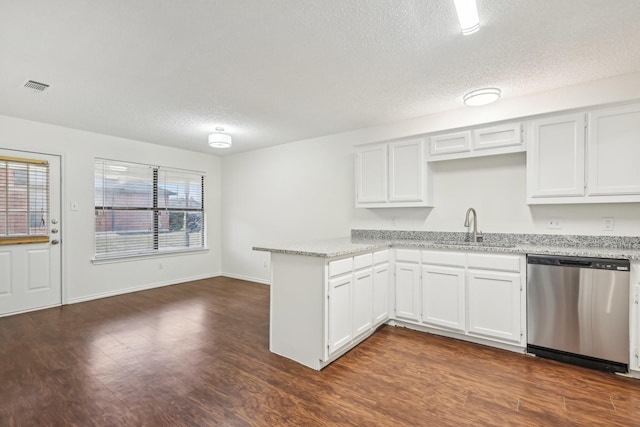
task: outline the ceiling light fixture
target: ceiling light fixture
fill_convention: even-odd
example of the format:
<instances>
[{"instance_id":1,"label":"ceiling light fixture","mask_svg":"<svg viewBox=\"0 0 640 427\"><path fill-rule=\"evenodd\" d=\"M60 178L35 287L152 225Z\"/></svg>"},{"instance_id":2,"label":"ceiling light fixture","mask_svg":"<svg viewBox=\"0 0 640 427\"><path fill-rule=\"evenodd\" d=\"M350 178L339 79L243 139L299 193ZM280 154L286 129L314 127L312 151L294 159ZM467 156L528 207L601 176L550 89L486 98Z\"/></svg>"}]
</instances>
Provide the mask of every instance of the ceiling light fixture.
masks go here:
<instances>
[{"instance_id":1,"label":"ceiling light fixture","mask_svg":"<svg viewBox=\"0 0 640 427\"><path fill-rule=\"evenodd\" d=\"M227 148L231 147L232 143L232 138L229 134L220 133L224 131L224 128L216 127L216 133L209 134L208 139L208 143L210 147L217 148Z\"/></svg>"},{"instance_id":2,"label":"ceiling light fixture","mask_svg":"<svg viewBox=\"0 0 640 427\"><path fill-rule=\"evenodd\" d=\"M474 33L479 30L480 26L476 3L476 0L454 0L457 13L463 35L468 35Z\"/></svg>"},{"instance_id":3,"label":"ceiling light fixture","mask_svg":"<svg viewBox=\"0 0 640 427\"><path fill-rule=\"evenodd\" d=\"M463 98L464 103L468 106L480 106L484 105L489 104L496 101L500 98L501 93L500 89L496 88L484 88L472 91L464 95Z\"/></svg>"}]
</instances>

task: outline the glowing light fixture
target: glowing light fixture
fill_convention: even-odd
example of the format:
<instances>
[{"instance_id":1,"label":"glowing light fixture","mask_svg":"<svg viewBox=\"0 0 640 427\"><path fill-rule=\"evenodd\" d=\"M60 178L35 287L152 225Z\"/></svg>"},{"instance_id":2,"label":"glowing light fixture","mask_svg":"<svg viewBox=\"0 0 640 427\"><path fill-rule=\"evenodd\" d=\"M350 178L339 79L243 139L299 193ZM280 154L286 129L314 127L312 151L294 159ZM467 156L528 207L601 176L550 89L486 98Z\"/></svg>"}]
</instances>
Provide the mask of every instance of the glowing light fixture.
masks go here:
<instances>
[{"instance_id":1,"label":"glowing light fixture","mask_svg":"<svg viewBox=\"0 0 640 427\"><path fill-rule=\"evenodd\" d=\"M454 0L457 13L463 35L468 35L474 33L479 30L480 26L476 3L476 0Z\"/></svg>"},{"instance_id":2,"label":"glowing light fixture","mask_svg":"<svg viewBox=\"0 0 640 427\"><path fill-rule=\"evenodd\" d=\"M468 106L480 106L488 104L494 102L500 98L501 93L500 89L496 88L483 88L481 89L475 90L468 93L463 96L464 103Z\"/></svg>"},{"instance_id":3,"label":"glowing light fixture","mask_svg":"<svg viewBox=\"0 0 640 427\"><path fill-rule=\"evenodd\" d=\"M227 148L231 147L232 143L232 138L230 135L222 133L224 130L224 128L216 127L216 133L209 134L208 139L208 143L210 147L217 148Z\"/></svg>"}]
</instances>

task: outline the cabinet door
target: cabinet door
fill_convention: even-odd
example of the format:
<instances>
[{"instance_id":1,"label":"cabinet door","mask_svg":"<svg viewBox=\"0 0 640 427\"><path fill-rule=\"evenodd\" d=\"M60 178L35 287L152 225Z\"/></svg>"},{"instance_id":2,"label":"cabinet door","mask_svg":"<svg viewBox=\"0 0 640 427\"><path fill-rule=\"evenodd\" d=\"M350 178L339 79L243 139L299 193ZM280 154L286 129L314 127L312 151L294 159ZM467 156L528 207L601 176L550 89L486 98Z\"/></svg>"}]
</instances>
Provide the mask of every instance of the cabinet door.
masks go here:
<instances>
[{"instance_id":1,"label":"cabinet door","mask_svg":"<svg viewBox=\"0 0 640 427\"><path fill-rule=\"evenodd\" d=\"M354 274L353 289L353 335L356 339L361 335L370 331L373 326L373 291L374 281L372 268L369 268L359 271Z\"/></svg>"},{"instance_id":2,"label":"cabinet door","mask_svg":"<svg viewBox=\"0 0 640 427\"><path fill-rule=\"evenodd\" d=\"M424 201L425 173L426 163L423 154L423 143L422 139L412 139L389 144L389 151L390 169L389 180L390 184L389 193L389 202L417 202Z\"/></svg>"},{"instance_id":3,"label":"cabinet door","mask_svg":"<svg viewBox=\"0 0 640 427\"><path fill-rule=\"evenodd\" d=\"M419 321L420 317L420 265L416 264L401 262L396 262L395 269L395 291L396 317L400 319L414 321Z\"/></svg>"},{"instance_id":4,"label":"cabinet door","mask_svg":"<svg viewBox=\"0 0 640 427\"><path fill-rule=\"evenodd\" d=\"M353 275L351 274L346 275L331 279L329 283L328 315L329 335L329 355L345 346L352 341L352 297Z\"/></svg>"},{"instance_id":5,"label":"cabinet door","mask_svg":"<svg viewBox=\"0 0 640 427\"><path fill-rule=\"evenodd\" d=\"M373 316L374 326L377 326L385 322L389 319L389 267L388 263L383 263L385 264L376 265L373 270Z\"/></svg>"},{"instance_id":6,"label":"cabinet door","mask_svg":"<svg viewBox=\"0 0 640 427\"><path fill-rule=\"evenodd\" d=\"M433 136L429 138L429 156L435 156L456 153L469 152L471 149L471 131L463 131L461 132L457 132Z\"/></svg>"},{"instance_id":7,"label":"cabinet door","mask_svg":"<svg viewBox=\"0 0 640 427\"><path fill-rule=\"evenodd\" d=\"M554 117L532 121L532 137L527 154L527 172L528 194L529 198L554 197L575 197L584 195L585 157L585 114L575 114L558 117ZM533 199L529 203L536 203Z\"/></svg>"},{"instance_id":8,"label":"cabinet door","mask_svg":"<svg viewBox=\"0 0 640 427\"><path fill-rule=\"evenodd\" d=\"M626 106L595 111L589 114L588 125L588 172L587 187L589 195L617 195L640 194L640 103Z\"/></svg>"},{"instance_id":9,"label":"cabinet door","mask_svg":"<svg viewBox=\"0 0 640 427\"><path fill-rule=\"evenodd\" d=\"M510 123L506 124L477 129L473 130L473 135L472 146L473 150L483 150L490 149L513 146L518 146L522 145L521 130L521 123Z\"/></svg>"},{"instance_id":10,"label":"cabinet door","mask_svg":"<svg viewBox=\"0 0 640 427\"><path fill-rule=\"evenodd\" d=\"M357 204L375 203L387 202L387 179L388 175L387 168L387 145L378 145L364 148L356 154L356 200Z\"/></svg>"},{"instance_id":11,"label":"cabinet door","mask_svg":"<svg viewBox=\"0 0 640 427\"><path fill-rule=\"evenodd\" d=\"M521 295L520 274L500 272L493 272L478 270L468 270L468 333L510 342L521 343Z\"/></svg>"},{"instance_id":12,"label":"cabinet door","mask_svg":"<svg viewBox=\"0 0 640 427\"><path fill-rule=\"evenodd\" d=\"M465 272L464 268L447 267L427 265L423 265L422 270L422 280L423 298L422 303L423 311L422 322L458 331L464 331L465 327L465 317L464 313L465 307Z\"/></svg>"}]
</instances>

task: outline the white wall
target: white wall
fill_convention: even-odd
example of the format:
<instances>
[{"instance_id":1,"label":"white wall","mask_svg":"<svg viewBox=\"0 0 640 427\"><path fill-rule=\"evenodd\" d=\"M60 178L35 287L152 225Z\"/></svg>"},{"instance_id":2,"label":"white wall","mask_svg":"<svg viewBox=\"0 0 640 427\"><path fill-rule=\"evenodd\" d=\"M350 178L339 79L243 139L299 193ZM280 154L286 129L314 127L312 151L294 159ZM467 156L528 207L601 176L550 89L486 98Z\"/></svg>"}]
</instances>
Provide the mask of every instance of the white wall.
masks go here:
<instances>
[{"instance_id":1,"label":"white wall","mask_svg":"<svg viewBox=\"0 0 640 427\"><path fill-rule=\"evenodd\" d=\"M221 221L219 208L221 195L220 178L221 165L218 157L126 139L119 138L3 116L0 116L0 148L62 155L62 169L63 215L60 225L63 248L63 302L73 302L217 275L221 269L220 242L220 227ZM151 164L206 172L205 193L209 252L94 265L91 261L94 253L94 157ZM70 211L70 202L78 202L80 208L76 211ZM159 270L159 262L163 263L163 269Z\"/></svg>"},{"instance_id":2,"label":"white wall","mask_svg":"<svg viewBox=\"0 0 640 427\"><path fill-rule=\"evenodd\" d=\"M480 229L487 232L640 235L640 204L526 206L525 157L524 153L482 158L449 161L433 164L434 194L434 208L355 209L354 204L354 145L563 110L640 99L640 73L628 75L511 99L505 99L486 107L461 109L414 119L225 157L222 166L223 197L222 202L222 236L223 270L225 274L269 283L268 253L251 251L253 245L267 245L274 242L300 241L347 236L352 228L369 228L450 231L466 231L463 225L466 208L473 206L478 212ZM615 218L614 232L602 232L602 218L606 216ZM548 217L561 218L562 230L550 230L545 227Z\"/></svg>"}]
</instances>

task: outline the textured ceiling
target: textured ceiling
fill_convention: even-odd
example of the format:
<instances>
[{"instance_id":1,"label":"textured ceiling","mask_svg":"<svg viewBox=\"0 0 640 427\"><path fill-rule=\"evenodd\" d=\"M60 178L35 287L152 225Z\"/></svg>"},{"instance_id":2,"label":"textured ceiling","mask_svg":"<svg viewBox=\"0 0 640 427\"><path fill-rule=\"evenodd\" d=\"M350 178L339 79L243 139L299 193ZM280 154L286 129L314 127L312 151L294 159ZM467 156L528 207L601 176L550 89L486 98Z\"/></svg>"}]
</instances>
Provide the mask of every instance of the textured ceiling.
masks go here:
<instances>
[{"instance_id":1,"label":"textured ceiling","mask_svg":"<svg viewBox=\"0 0 640 427\"><path fill-rule=\"evenodd\" d=\"M452 0L109 0L0 0L0 114L221 155L376 125L461 107L461 95L479 87L494 86L503 89L503 97L511 97L640 70L640 0L477 0L482 29L469 37L461 35ZM206 135L219 125L234 136L234 147L226 151L209 149ZM38 94L21 87L29 78L52 85L46 93Z\"/></svg>"}]
</instances>

